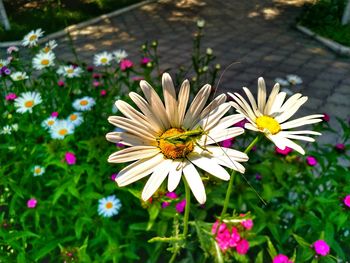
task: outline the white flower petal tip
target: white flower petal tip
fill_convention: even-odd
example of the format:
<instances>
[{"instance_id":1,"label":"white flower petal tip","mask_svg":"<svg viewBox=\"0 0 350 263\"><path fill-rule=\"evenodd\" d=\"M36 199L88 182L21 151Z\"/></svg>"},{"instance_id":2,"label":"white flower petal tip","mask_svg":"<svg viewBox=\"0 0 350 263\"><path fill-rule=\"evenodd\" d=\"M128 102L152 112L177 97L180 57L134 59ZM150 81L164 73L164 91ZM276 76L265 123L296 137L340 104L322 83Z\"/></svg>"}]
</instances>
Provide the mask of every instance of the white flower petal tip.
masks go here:
<instances>
[{"instance_id":1,"label":"white flower petal tip","mask_svg":"<svg viewBox=\"0 0 350 263\"><path fill-rule=\"evenodd\" d=\"M180 183L181 178L185 178L196 200L202 205L206 200L205 188L198 170L203 170L220 179L227 181L231 178L224 167L235 169L240 172L244 171L244 167L239 163L246 160L246 155L235 150L229 151L229 156L233 160L229 164L225 156L208 156L208 152L196 151L197 145L204 148L226 139L235 137L243 133L244 129L237 127L232 127L232 125L243 119L243 115L236 114L223 117L230 108L230 104L225 102L227 95L219 95L209 103L207 103L211 90L210 84L204 85L196 95L188 108L190 89L189 81L185 80L182 84L177 95L172 79L168 73L162 75L163 101L150 84L143 80L139 83L145 97L133 92L128 93L131 99L136 105L137 109L122 100L116 101L115 105L124 116L108 116L108 122L122 130L106 133L106 139L113 143L121 143L127 147L110 155L107 161L113 163L123 163L132 162L119 172L115 180L120 188L149 176L142 193L141 198L146 201L154 194L168 176L167 186L169 191L174 191ZM186 143L179 142L179 137L189 139ZM187 160L194 158L192 164Z\"/></svg>"}]
</instances>

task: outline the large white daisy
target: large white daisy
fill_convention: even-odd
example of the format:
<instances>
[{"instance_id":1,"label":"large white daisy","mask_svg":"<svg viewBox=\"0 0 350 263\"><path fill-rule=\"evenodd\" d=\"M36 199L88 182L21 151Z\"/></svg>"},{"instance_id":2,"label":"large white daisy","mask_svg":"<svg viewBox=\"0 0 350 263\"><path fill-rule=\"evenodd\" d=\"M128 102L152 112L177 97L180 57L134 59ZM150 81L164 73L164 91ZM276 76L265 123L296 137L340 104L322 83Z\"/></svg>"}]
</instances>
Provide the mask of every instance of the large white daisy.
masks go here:
<instances>
[{"instance_id":1,"label":"large white daisy","mask_svg":"<svg viewBox=\"0 0 350 263\"><path fill-rule=\"evenodd\" d=\"M25 35L22 41L22 46L27 46L32 47L37 45L38 43L39 38L43 36L44 32L42 29L31 30L27 35Z\"/></svg>"},{"instance_id":2,"label":"large white daisy","mask_svg":"<svg viewBox=\"0 0 350 263\"><path fill-rule=\"evenodd\" d=\"M113 58L113 55L111 53L105 52L101 52L103 53L96 54L94 57L94 65L97 66L106 66L110 65L111 62Z\"/></svg>"},{"instance_id":3,"label":"large white daisy","mask_svg":"<svg viewBox=\"0 0 350 263\"><path fill-rule=\"evenodd\" d=\"M19 97L15 99L15 104L14 104L17 109L16 112L23 113L28 112L32 113L32 108L42 102L42 99L40 93L34 92L24 92L26 93L22 93Z\"/></svg>"},{"instance_id":4,"label":"large white daisy","mask_svg":"<svg viewBox=\"0 0 350 263\"><path fill-rule=\"evenodd\" d=\"M280 86L278 83L275 84L268 99L266 97L266 86L263 78L258 78L258 98L257 103L250 91L245 87L243 88L249 100L250 104L238 93L227 93L233 98L234 102L230 102L232 106L250 122L245 124L245 128L255 131L261 132L279 148L283 150L286 147L292 148L302 154L306 154L302 147L290 139L302 140L312 142L316 140L306 135L321 135L320 133L308 130L289 130L297 127L322 121L323 114L316 114L303 117L288 121L308 99L307 97L299 93L295 94L285 101L286 96L286 92L279 92Z\"/></svg>"},{"instance_id":5,"label":"large white daisy","mask_svg":"<svg viewBox=\"0 0 350 263\"><path fill-rule=\"evenodd\" d=\"M205 189L200 174L196 167L222 180L229 180L230 175L222 166L228 167L243 173L246 169L238 162L244 162L248 160L247 155L235 150L216 146L218 142L240 135L245 131L241 128L230 126L244 118L237 114L223 117L230 108L230 104L225 102L227 96L223 94L214 99L209 105L205 107L211 91L210 85L205 85L198 93L186 112L190 89L189 83L186 79L182 84L177 99L172 80L169 74L165 73L162 78L162 82L165 105L152 87L145 81L141 81L140 85L146 100L134 92L129 93L130 97L140 110L140 112L124 101L119 100L115 103L119 110L126 117L112 116L107 120L112 124L125 130L121 132L111 132L106 135L107 140L116 143L121 143L129 147L109 155L108 161L112 163L121 163L135 161L120 171L116 180L119 186L125 186L141 179L151 174L142 192L142 200L148 200L160 186L168 175L168 192L174 191L183 175L198 202L202 204L206 201Z\"/></svg>"},{"instance_id":6,"label":"large white daisy","mask_svg":"<svg viewBox=\"0 0 350 263\"><path fill-rule=\"evenodd\" d=\"M45 52L40 52L34 57L32 63L34 68L38 70L41 70L48 67L53 66L54 66L55 55L53 52L43 53Z\"/></svg>"}]
</instances>

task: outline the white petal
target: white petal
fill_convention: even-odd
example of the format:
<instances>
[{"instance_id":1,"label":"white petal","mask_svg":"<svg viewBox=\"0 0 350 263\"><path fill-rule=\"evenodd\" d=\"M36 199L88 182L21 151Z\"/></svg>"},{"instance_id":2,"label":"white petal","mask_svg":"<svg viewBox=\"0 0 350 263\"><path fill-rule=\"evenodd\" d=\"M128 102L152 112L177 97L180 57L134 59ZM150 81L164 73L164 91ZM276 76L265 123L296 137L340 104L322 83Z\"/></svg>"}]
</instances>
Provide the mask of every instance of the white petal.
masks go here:
<instances>
[{"instance_id":1,"label":"white petal","mask_svg":"<svg viewBox=\"0 0 350 263\"><path fill-rule=\"evenodd\" d=\"M132 134L124 132L111 132L107 134L106 135L106 139L111 142L116 143L121 143L127 146L138 146L142 145L151 146L157 146L158 144L156 140L155 139L149 140L151 139L141 138Z\"/></svg>"},{"instance_id":2,"label":"white petal","mask_svg":"<svg viewBox=\"0 0 350 263\"><path fill-rule=\"evenodd\" d=\"M266 103L264 111L264 115L268 115L271 110L272 105L273 105L277 95L278 95L280 89L280 85L277 83L276 83L273 88Z\"/></svg>"},{"instance_id":3,"label":"white petal","mask_svg":"<svg viewBox=\"0 0 350 263\"><path fill-rule=\"evenodd\" d=\"M177 187L181 179L182 172L183 166L183 162L174 160L171 164L168 180L168 191L170 192L174 191Z\"/></svg>"},{"instance_id":4,"label":"white petal","mask_svg":"<svg viewBox=\"0 0 350 263\"><path fill-rule=\"evenodd\" d=\"M286 93L284 92L280 92L276 97L274 102L273 103L271 107L271 109L268 113L269 116L276 114L281 112L281 107L285 99L286 95Z\"/></svg>"},{"instance_id":5,"label":"white petal","mask_svg":"<svg viewBox=\"0 0 350 263\"><path fill-rule=\"evenodd\" d=\"M306 136L297 135L291 134L287 134L282 131L281 133L280 131L280 135L286 138L300 140L311 142L314 142L315 140L314 138Z\"/></svg>"},{"instance_id":6,"label":"white petal","mask_svg":"<svg viewBox=\"0 0 350 263\"><path fill-rule=\"evenodd\" d=\"M216 177L220 179L225 181L229 180L230 176L225 169L218 165L216 161L210 158L208 158L203 155L198 154L194 152L193 152L188 155L188 159L195 165L203 170Z\"/></svg>"},{"instance_id":7,"label":"white petal","mask_svg":"<svg viewBox=\"0 0 350 263\"><path fill-rule=\"evenodd\" d=\"M197 142L202 146L203 146L220 142L224 140L233 138L238 136L243 133L244 133L244 129L239 127L234 127L230 128L223 130L211 132L211 131L207 134L209 135L203 135L201 139Z\"/></svg>"},{"instance_id":8,"label":"white petal","mask_svg":"<svg viewBox=\"0 0 350 263\"><path fill-rule=\"evenodd\" d=\"M208 146L207 148L209 152L211 152L214 157L228 156L229 157L234 159L235 160L240 162L244 162L248 161L249 158L248 158L247 154L244 153L240 151L229 148L213 146Z\"/></svg>"},{"instance_id":9,"label":"white petal","mask_svg":"<svg viewBox=\"0 0 350 263\"><path fill-rule=\"evenodd\" d=\"M261 113L259 112L257 104L254 97L248 88L244 87L243 88L243 89L245 92L247 96L252 107L252 111L253 110L255 115L259 117L260 115L261 117Z\"/></svg>"},{"instance_id":10,"label":"white petal","mask_svg":"<svg viewBox=\"0 0 350 263\"><path fill-rule=\"evenodd\" d=\"M198 119L202 119L203 118L212 111L216 108L222 104L226 101L226 96L225 94L221 94L218 96L207 105L203 110L198 118Z\"/></svg>"},{"instance_id":11,"label":"white petal","mask_svg":"<svg viewBox=\"0 0 350 263\"><path fill-rule=\"evenodd\" d=\"M154 156L160 152L159 148L158 147L150 146L134 146L116 152L110 155L108 159L108 162L113 163L120 163L134 161L139 159L143 159L148 158Z\"/></svg>"},{"instance_id":12,"label":"white petal","mask_svg":"<svg viewBox=\"0 0 350 263\"><path fill-rule=\"evenodd\" d=\"M306 102L308 98L306 97L302 97L293 103L290 107L285 110L284 109L284 104L281 109L282 114L274 118L280 123L282 123L287 120L296 113L301 106ZM286 104L289 102L287 101L285 104Z\"/></svg>"},{"instance_id":13,"label":"white petal","mask_svg":"<svg viewBox=\"0 0 350 263\"><path fill-rule=\"evenodd\" d=\"M254 121L256 120L256 116L251 107L248 103L240 94L236 93L233 94L229 93L228 93L234 100L237 104L231 102L231 105L237 109L242 111L242 113L245 112L245 115ZM239 107L239 108L237 107L238 105Z\"/></svg>"},{"instance_id":14,"label":"white petal","mask_svg":"<svg viewBox=\"0 0 350 263\"><path fill-rule=\"evenodd\" d=\"M280 125L282 130L286 129L289 129L305 125L320 122L323 120L321 118L325 115L319 114L313 114L315 115L311 115L303 117L287 122L284 123Z\"/></svg>"},{"instance_id":15,"label":"white petal","mask_svg":"<svg viewBox=\"0 0 350 263\"><path fill-rule=\"evenodd\" d=\"M157 154L156 156L146 159L142 159L131 164L126 167L119 172L117 177L115 181L118 183L118 186L125 186L139 180L148 175L152 173L156 167L164 161L164 157L163 154Z\"/></svg>"},{"instance_id":16,"label":"white petal","mask_svg":"<svg viewBox=\"0 0 350 263\"><path fill-rule=\"evenodd\" d=\"M186 80L182 83L178 96L178 116L179 120L178 121L180 125L184 122L183 121L185 114L189 97L190 87L189 81L187 80Z\"/></svg>"},{"instance_id":17,"label":"white petal","mask_svg":"<svg viewBox=\"0 0 350 263\"><path fill-rule=\"evenodd\" d=\"M233 114L235 115L230 115L225 117L221 119L217 125L212 129L213 132L216 131L225 129L241 121L245 118L243 115L239 114Z\"/></svg>"},{"instance_id":18,"label":"white petal","mask_svg":"<svg viewBox=\"0 0 350 263\"><path fill-rule=\"evenodd\" d=\"M172 160L168 159L166 159L155 169L153 173L148 180L142 192L142 198L145 202L147 200L153 195L163 182L168 174Z\"/></svg>"},{"instance_id":19,"label":"white petal","mask_svg":"<svg viewBox=\"0 0 350 263\"><path fill-rule=\"evenodd\" d=\"M302 147L289 139L285 137L283 137L280 133L276 135L271 135L267 137L272 140L275 144L278 148L282 149L282 150L286 148L284 147L288 147L291 148L304 155L305 153L305 152ZM278 144L277 144L274 142L278 142Z\"/></svg>"},{"instance_id":20,"label":"white petal","mask_svg":"<svg viewBox=\"0 0 350 263\"><path fill-rule=\"evenodd\" d=\"M250 123L246 123L244 127L249 130L256 131L257 132L261 132L261 130L259 130L255 124L254 122L254 124Z\"/></svg>"},{"instance_id":21,"label":"white petal","mask_svg":"<svg viewBox=\"0 0 350 263\"><path fill-rule=\"evenodd\" d=\"M209 113L208 114L207 116L202 119L196 124L193 126L195 127L199 126L203 128L203 130L208 131L217 125L221 118L230 108L231 107L229 103L226 103L222 104Z\"/></svg>"},{"instance_id":22,"label":"white petal","mask_svg":"<svg viewBox=\"0 0 350 263\"><path fill-rule=\"evenodd\" d=\"M318 136L322 135L321 133L313 131L307 130L303 130L299 131L300 130L296 131L283 131L284 134L291 134L295 135L300 134L318 135Z\"/></svg>"},{"instance_id":23,"label":"white petal","mask_svg":"<svg viewBox=\"0 0 350 263\"><path fill-rule=\"evenodd\" d=\"M206 201L206 195L204 185L198 172L194 165L190 163L187 161L183 169L183 173L190 188L194 195L196 199L200 204L204 204Z\"/></svg>"},{"instance_id":24,"label":"white petal","mask_svg":"<svg viewBox=\"0 0 350 263\"><path fill-rule=\"evenodd\" d=\"M258 108L261 113L263 114L266 103L266 87L264 79L261 76L258 80Z\"/></svg>"},{"instance_id":25,"label":"white petal","mask_svg":"<svg viewBox=\"0 0 350 263\"><path fill-rule=\"evenodd\" d=\"M178 120L178 110L175 89L171 78L169 74L165 72L162 76L162 83L164 100L166 113L169 121L172 127L180 127L180 124Z\"/></svg>"}]
</instances>

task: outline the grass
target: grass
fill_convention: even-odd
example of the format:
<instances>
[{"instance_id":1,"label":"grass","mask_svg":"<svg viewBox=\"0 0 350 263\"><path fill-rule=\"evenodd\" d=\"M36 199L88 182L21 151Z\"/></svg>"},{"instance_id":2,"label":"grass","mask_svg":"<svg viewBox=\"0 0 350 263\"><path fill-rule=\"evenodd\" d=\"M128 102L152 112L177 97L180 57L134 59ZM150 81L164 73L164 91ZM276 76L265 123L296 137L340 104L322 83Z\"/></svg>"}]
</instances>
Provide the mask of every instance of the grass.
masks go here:
<instances>
[{"instance_id":1,"label":"grass","mask_svg":"<svg viewBox=\"0 0 350 263\"><path fill-rule=\"evenodd\" d=\"M70 25L75 24L90 19L99 15L104 14L141 1L142 0L39 0L35 1L23 0L14 1L10 0L5 0L4 3L11 26L11 30L7 31L0 25L0 41L9 41L20 40L23 35L34 29L41 28L45 31L45 34L53 33Z\"/></svg>"},{"instance_id":2,"label":"grass","mask_svg":"<svg viewBox=\"0 0 350 263\"><path fill-rule=\"evenodd\" d=\"M327 38L329 38L341 44L345 45L350 46L350 25L342 25L341 22L342 15L345 7L346 1L344 0L317 0L314 4L306 6L304 11L300 17L299 16L299 21L302 25L307 27L318 34Z\"/></svg>"}]
</instances>

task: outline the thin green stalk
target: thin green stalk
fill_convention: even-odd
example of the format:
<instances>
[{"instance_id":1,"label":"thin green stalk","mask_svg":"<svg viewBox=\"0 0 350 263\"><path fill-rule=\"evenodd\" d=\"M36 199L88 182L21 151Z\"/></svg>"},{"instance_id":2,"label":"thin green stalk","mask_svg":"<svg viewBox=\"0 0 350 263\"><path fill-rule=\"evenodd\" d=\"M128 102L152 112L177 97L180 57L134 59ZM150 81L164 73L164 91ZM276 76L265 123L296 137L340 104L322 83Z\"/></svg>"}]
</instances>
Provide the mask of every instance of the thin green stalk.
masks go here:
<instances>
[{"instance_id":1,"label":"thin green stalk","mask_svg":"<svg viewBox=\"0 0 350 263\"><path fill-rule=\"evenodd\" d=\"M229 184L227 190L225 199L223 209L221 213L221 217L223 217L226 213L228 206L232 190L234 178L234 170L233 170L230 177ZM259 140L261 137L259 134L248 146L245 150L244 153L248 154L254 146Z\"/></svg>"}]
</instances>

